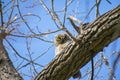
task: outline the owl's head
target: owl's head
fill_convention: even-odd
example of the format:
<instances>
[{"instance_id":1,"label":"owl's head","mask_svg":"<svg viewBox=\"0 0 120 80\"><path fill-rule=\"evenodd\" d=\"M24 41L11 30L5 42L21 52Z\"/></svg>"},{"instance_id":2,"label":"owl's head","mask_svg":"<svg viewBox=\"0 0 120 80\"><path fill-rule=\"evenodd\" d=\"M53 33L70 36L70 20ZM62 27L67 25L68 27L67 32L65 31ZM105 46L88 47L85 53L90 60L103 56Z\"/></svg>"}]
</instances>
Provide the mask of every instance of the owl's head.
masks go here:
<instances>
[{"instance_id":1,"label":"owl's head","mask_svg":"<svg viewBox=\"0 0 120 80\"><path fill-rule=\"evenodd\" d=\"M70 40L69 36L66 34L57 34L55 37L54 43L57 47L59 44L64 44L65 43L69 40Z\"/></svg>"}]
</instances>

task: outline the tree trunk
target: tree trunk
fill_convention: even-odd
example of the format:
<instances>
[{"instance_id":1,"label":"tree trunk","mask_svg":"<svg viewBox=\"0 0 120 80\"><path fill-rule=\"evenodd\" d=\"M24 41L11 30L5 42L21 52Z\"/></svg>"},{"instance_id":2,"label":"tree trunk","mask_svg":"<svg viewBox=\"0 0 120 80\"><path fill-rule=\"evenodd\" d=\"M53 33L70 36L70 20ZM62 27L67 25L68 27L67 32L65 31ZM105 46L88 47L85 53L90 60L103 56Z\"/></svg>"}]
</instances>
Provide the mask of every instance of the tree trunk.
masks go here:
<instances>
[{"instance_id":1,"label":"tree trunk","mask_svg":"<svg viewBox=\"0 0 120 80\"><path fill-rule=\"evenodd\" d=\"M93 22L86 27L84 29L84 34L79 34L77 38L78 40L77 42L73 42L71 46L68 46L67 50L54 58L38 75L35 80L67 80L77 71L85 65L92 59L90 58L98 54L98 52L102 51L102 49L116 39L120 36L120 4L119 6L112 10L106 13L99 17Z\"/></svg>"},{"instance_id":2,"label":"tree trunk","mask_svg":"<svg viewBox=\"0 0 120 80\"><path fill-rule=\"evenodd\" d=\"M6 33L3 32L3 34L1 31L0 36L0 80L22 80L22 78L19 74L15 69L11 61L8 56L8 54L5 49L3 43L3 39L7 36Z\"/></svg>"}]
</instances>

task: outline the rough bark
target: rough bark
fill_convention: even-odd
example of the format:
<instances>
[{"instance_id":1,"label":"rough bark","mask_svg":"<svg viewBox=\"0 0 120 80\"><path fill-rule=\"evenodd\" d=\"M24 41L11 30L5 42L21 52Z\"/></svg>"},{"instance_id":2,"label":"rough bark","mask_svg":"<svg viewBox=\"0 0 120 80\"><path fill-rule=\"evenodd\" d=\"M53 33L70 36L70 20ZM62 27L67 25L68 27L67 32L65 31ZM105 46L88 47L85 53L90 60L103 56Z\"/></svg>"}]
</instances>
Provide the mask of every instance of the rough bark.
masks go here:
<instances>
[{"instance_id":1,"label":"rough bark","mask_svg":"<svg viewBox=\"0 0 120 80\"><path fill-rule=\"evenodd\" d=\"M5 49L3 43L3 39L8 35L6 33L2 32L0 34L0 80L22 80L22 78L19 74L15 69L10 59L9 58L8 54Z\"/></svg>"},{"instance_id":2,"label":"rough bark","mask_svg":"<svg viewBox=\"0 0 120 80\"><path fill-rule=\"evenodd\" d=\"M102 49L116 39L120 36L120 4L119 6L112 10L106 13L99 17L93 22L86 27L84 29L84 34L79 34L77 38L78 40L77 42L73 42L71 46L68 46L68 47L65 52L62 52L64 53L57 56L41 71L35 79L36 80L67 80L77 71L85 65L91 60L91 55L95 56L96 54L97 56L98 52L102 51Z\"/></svg>"}]
</instances>

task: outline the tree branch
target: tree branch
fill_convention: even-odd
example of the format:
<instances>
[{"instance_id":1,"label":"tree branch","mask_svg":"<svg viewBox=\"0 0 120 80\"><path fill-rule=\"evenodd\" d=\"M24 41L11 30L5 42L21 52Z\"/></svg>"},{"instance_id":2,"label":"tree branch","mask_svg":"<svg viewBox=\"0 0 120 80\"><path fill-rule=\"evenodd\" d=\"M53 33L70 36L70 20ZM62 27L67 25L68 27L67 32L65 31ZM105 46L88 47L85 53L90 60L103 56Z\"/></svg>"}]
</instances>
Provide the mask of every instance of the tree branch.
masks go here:
<instances>
[{"instance_id":1,"label":"tree branch","mask_svg":"<svg viewBox=\"0 0 120 80\"><path fill-rule=\"evenodd\" d=\"M93 52L93 57L97 55L103 48L109 44L120 36L120 4L119 6L112 10L108 12L97 18L94 22L90 24L86 27L84 29L84 34L82 34L78 35L77 39L79 39L79 41L78 44L77 44L73 42L71 46L67 46L69 47L62 53L57 56L41 71L35 79L36 80L67 80L77 71L85 65L91 60L91 50L95 52L94 54ZM78 36L82 36L81 39L78 38L80 37Z\"/></svg>"},{"instance_id":2,"label":"tree branch","mask_svg":"<svg viewBox=\"0 0 120 80\"><path fill-rule=\"evenodd\" d=\"M22 80L22 78L18 72L17 72L10 59L9 58L8 54L4 47L3 43L3 39L0 38L0 80ZM0 35L1 38L3 36L1 32Z\"/></svg>"}]
</instances>

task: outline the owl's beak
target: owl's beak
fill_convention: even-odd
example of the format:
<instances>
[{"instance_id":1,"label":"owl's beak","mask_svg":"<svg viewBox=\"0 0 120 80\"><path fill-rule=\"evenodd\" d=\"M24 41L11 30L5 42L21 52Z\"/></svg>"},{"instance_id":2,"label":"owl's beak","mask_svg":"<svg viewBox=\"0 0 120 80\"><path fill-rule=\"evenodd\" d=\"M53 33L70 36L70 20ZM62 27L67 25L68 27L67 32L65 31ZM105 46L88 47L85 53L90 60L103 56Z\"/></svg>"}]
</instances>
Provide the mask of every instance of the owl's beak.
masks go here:
<instances>
[{"instance_id":1,"label":"owl's beak","mask_svg":"<svg viewBox=\"0 0 120 80\"><path fill-rule=\"evenodd\" d=\"M63 36L61 39L62 44L63 43L64 43L65 40Z\"/></svg>"}]
</instances>

